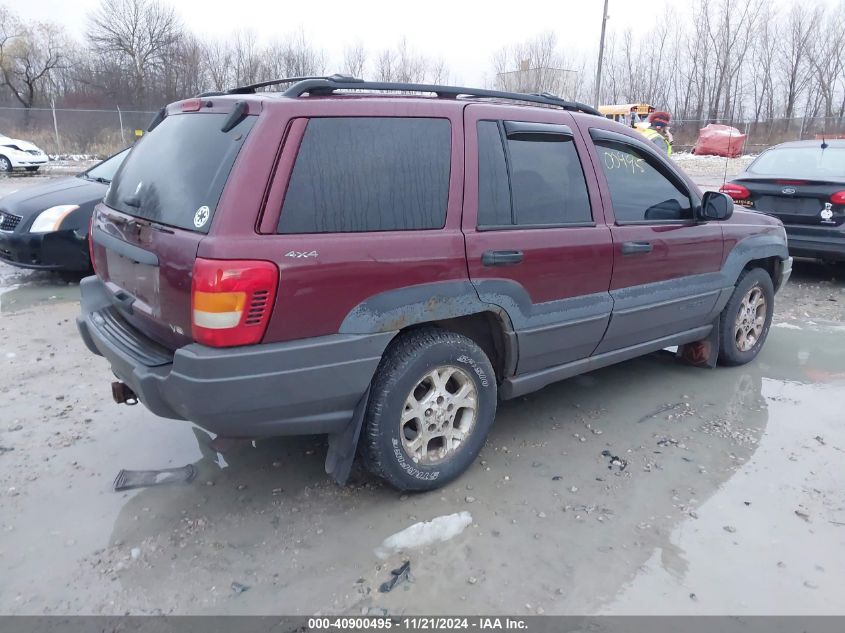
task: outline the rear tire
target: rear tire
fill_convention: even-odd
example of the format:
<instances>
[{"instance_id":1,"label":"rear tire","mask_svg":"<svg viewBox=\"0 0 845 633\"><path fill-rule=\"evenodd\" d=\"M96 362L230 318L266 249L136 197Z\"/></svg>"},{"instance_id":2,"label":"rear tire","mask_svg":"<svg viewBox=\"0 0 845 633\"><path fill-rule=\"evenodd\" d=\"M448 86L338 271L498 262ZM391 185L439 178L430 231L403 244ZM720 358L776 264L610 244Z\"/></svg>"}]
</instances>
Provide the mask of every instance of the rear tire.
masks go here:
<instances>
[{"instance_id":1,"label":"rear tire","mask_svg":"<svg viewBox=\"0 0 845 633\"><path fill-rule=\"evenodd\" d=\"M10 160L6 156L0 155L0 172L4 173L8 173L12 172L12 165Z\"/></svg>"},{"instance_id":2,"label":"rear tire","mask_svg":"<svg viewBox=\"0 0 845 633\"><path fill-rule=\"evenodd\" d=\"M474 461L485 442L496 412L497 390L495 374L488 358L475 342L461 335L432 326L398 335L385 353L374 378L359 449L362 460L369 471L399 490L431 490L444 485L462 474Z\"/></svg>"},{"instance_id":3,"label":"rear tire","mask_svg":"<svg viewBox=\"0 0 845 633\"><path fill-rule=\"evenodd\" d=\"M736 284L735 289L722 313L721 321L719 363L723 365L734 366L746 364L755 358L764 344L770 329L774 305L774 290L771 276L764 270L759 268L743 271Z\"/></svg>"}]
</instances>

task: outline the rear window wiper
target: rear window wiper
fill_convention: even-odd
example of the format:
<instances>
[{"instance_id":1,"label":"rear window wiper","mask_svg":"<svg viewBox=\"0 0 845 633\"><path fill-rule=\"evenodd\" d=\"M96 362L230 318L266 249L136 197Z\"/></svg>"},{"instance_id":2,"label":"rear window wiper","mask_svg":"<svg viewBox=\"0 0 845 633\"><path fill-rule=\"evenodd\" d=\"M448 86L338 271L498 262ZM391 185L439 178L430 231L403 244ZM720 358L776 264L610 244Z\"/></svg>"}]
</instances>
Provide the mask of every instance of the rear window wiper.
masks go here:
<instances>
[{"instance_id":1,"label":"rear window wiper","mask_svg":"<svg viewBox=\"0 0 845 633\"><path fill-rule=\"evenodd\" d=\"M128 206L136 208L140 208L141 204L141 201L139 197L134 195L132 196L123 197L122 202Z\"/></svg>"},{"instance_id":2,"label":"rear window wiper","mask_svg":"<svg viewBox=\"0 0 845 633\"><path fill-rule=\"evenodd\" d=\"M111 180L101 177L96 177L86 176L87 179L97 182L105 184L110 184Z\"/></svg>"}]
</instances>

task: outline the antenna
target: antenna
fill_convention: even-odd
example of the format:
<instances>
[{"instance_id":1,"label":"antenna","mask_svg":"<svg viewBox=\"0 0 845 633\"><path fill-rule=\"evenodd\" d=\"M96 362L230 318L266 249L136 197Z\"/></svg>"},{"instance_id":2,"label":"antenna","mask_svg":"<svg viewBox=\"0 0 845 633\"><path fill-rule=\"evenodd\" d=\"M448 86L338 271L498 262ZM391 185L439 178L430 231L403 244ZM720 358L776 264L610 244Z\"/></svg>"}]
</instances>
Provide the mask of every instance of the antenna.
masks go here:
<instances>
[{"instance_id":1,"label":"antenna","mask_svg":"<svg viewBox=\"0 0 845 633\"><path fill-rule=\"evenodd\" d=\"M731 150L731 144L733 132L733 126L731 121L728 144L725 161L722 186L726 185L726 179L728 167L729 158Z\"/></svg>"}]
</instances>

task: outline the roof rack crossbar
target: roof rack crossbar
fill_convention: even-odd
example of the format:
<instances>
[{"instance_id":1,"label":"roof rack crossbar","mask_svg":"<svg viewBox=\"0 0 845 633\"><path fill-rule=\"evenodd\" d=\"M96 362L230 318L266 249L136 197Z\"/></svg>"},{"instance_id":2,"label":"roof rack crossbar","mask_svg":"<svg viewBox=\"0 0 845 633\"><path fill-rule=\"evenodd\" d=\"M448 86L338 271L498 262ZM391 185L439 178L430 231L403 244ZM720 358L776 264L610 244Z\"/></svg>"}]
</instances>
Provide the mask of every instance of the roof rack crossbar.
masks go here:
<instances>
[{"instance_id":1,"label":"roof rack crossbar","mask_svg":"<svg viewBox=\"0 0 845 633\"><path fill-rule=\"evenodd\" d=\"M336 74L329 76L311 76L293 77L273 79L242 86L233 87L220 94L249 94L254 93L259 89L276 85L288 83L294 84L309 81L320 80L347 83L353 83L364 81L348 75Z\"/></svg>"},{"instance_id":2,"label":"roof rack crossbar","mask_svg":"<svg viewBox=\"0 0 845 633\"><path fill-rule=\"evenodd\" d=\"M512 100L560 107L567 110L578 111L590 114L601 115L594 107L579 102L567 100L548 93L521 93L443 85L394 82L368 82L360 79L338 75L328 77L305 78L289 87L281 94L286 97L299 97L305 94L318 95L329 95L338 90L355 90L409 92L431 92L442 98L455 98L463 96Z\"/></svg>"}]
</instances>

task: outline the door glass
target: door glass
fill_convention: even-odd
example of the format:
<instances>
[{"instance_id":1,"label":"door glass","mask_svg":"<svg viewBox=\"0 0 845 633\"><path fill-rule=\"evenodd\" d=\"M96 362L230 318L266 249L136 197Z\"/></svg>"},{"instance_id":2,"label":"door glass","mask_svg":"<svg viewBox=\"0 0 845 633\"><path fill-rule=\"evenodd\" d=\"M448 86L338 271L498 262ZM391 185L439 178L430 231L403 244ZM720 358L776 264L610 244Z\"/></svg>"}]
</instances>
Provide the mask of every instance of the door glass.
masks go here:
<instances>
[{"instance_id":1,"label":"door glass","mask_svg":"<svg viewBox=\"0 0 845 633\"><path fill-rule=\"evenodd\" d=\"M658 162L629 144L596 139L595 143L601 165L605 174L610 192L614 215L617 222L650 222L688 220L693 218L692 204L688 193L679 187L663 174Z\"/></svg>"},{"instance_id":2,"label":"door glass","mask_svg":"<svg viewBox=\"0 0 845 633\"><path fill-rule=\"evenodd\" d=\"M584 173L572 137L564 134L540 134L524 133L511 135L503 145L500 122L480 121L478 125L479 165L479 193L478 226L530 226L561 225L590 222L592 217Z\"/></svg>"},{"instance_id":3,"label":"door glass","mask_svg":"<svg viewBox=\"0 0 845 633\"><path fill-rule=\"evenodd\" d=\"M516 221L517 225L577 223L592 220L585 180L573 139L563 135L538 134L507 139L511 163L511 181Z\"/></svg>"},{"instance_id":4,"label":"door glass","mask_svg":"<svg viewBox=\"0 0 845 633\"><path fill-rule=\"evenodd\" d=\"M500 226L513 224L510 193L505 155L499 127L495 121L480 121L477 126L478 134L479 187L478 200L478 226Z\"/></svg>"},{"instance_id":5,"label":"door glass","mask_svg":"<svg viewBox=\"0 0 845 633\"><path fill-rule=\"evenodd\" d=\"M361 117L357 118L314 118L309 121L293 168L278 227L278 233L329 233L443 228L446 216L450 170L451 133L449 120L437 118L405 118Z\"/></svg>"}]
</instances>

